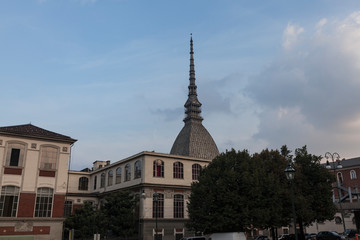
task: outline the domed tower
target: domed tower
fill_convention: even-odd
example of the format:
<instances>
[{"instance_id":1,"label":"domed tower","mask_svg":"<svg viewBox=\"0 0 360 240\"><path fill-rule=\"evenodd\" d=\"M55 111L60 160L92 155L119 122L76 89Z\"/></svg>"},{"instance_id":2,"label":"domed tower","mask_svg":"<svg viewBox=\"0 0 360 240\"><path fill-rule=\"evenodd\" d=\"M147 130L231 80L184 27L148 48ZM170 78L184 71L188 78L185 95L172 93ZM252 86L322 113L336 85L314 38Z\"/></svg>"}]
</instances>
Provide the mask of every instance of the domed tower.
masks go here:
<instances>
[{"instance_id":1,"label":"domed tower","mask_svg":"<svg viewBox=\"0 0 360 240\"><path fill-rule=\"evenodd\" d=\"M214 140L210 134L202 124L201 109L201 104L197 97L197 87L195 83L195 73L193 45L193 41L191 36L190 43L190 66L189 77L190 83L188 87L189 91L187 100L184 106L186 115L183 121L184 121L185 125L184 126L178 135L172 147L170 154L179 155L212 160L214 158L220 154Z\"/></svg>"}]
</instances>

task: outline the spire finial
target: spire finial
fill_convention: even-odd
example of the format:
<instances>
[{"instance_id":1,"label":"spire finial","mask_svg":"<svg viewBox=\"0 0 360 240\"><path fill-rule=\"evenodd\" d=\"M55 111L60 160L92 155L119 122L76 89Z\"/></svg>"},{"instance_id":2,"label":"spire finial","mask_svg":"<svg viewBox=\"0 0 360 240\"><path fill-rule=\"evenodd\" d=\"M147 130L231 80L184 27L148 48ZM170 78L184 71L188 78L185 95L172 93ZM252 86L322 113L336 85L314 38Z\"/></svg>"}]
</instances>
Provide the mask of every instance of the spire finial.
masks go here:
<instances>
[{"instance_id":1,"label":"spire finial","mask_svg":"<svg viewBox=\"0 0 360 240\"><path fill-rule=\"evenodd\" d=\"M188 87L189 91L188 96L188 98L184 106L185 106L186 110L185 111L186 116L184 120L184 122L186 122L190 120L196 120L201 122L204 119L200 116L201 110L201 104L198 99L197 96L197 87L195 83L196 78L195 77L195 73L194 56L193 45L192 34L191 32L190 47L190 66L189 77L190 83Z\"/></svg>"}]
</instances>

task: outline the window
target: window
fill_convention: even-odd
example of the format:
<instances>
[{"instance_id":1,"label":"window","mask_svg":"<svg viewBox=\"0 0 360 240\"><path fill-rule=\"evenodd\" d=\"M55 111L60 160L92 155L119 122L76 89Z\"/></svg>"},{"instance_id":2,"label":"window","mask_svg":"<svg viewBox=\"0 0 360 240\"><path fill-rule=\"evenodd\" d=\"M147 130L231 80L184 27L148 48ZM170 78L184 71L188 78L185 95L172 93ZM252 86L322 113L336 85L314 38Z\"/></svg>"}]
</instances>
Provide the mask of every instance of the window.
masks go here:
<instances>
[{"instance_id":1,"label":"window","mask_svg":"<svg viewBox=\"0 0 360 240\"><path fill-rule=\"evenodd\" d=\"M64 217L67 217L71 215L72 213L72 201L65 201L64 208Z\"/></svg>"},{"instance_id":2,"label":"window","mask_svg":"<svg viewBox=\"0 0 360 240\"><path fill-rule=\"evenodd\" d=\"M335 217L335 223L338 224L342 224L342 219L339 217Z\"/></svg>"},{"instance_id":3,"label":"window","mask_svg":"<svg viewBox=\"0 0 360 240\"><path fill-rule=\"evenodd\" d=\"M153 162L153 176L156 177L164 177L164 162L162 160L158 159Z\"/></svg>"},{"instance_id":4,"label":"window","mask_svg":"<svg viewBox=\"0 0 360 240\"><path fill-rule=\"evenodd\" d=\"M35 213L35 217L51 217L52 206L53 196L53 189L49 188L38 188L37 193L36 200Z\"/></svg>"},{"instance_id":5,"label":"window","mask_svg":"<svg viewBox=\"0 0 360 240\"><path fill-rule=\"evenodd\" d=\"M134 179L139 178L141 178L141 161L139 160L135 162L134 167Z\"/></svg>"},{"instance_id":6,"label":"window","mask_svg":"<svg viewBox=\"0 0 360 240\"><path fill-rule=\"evenodd\" d=\"M153 218L156 218L156 214L158 218L164 218L164 196L165 195L157 193L158 197L157 195L157 202L155 196L153 196Z\"/></svg>"},{"instance_id":7,"label":"window","mask_svg":"<svg viewBox=\"0 0 360 240\"><path fill-rule=\"evenodd\" d=\"M337 178L339 185L342 185L343 183L343 177L341 172L338 172L337 174Z\"/></svg>"},{"instance_id":8,"label":"window","mask_svg":"<svg viewBox=\"0 0 360 240\"><path fill-rule=\"evenodd\" d=\"M350 179L357 179L356 172L355 170L351 170L350 173Z\"/></svg>"},{"instance_id":9,"label":"window","mask_svg":"<svg viewBox=\"0 0 360 240\"><path fill-rule=\"evenodd\" d=\"M13 186L3 186L1 191L0 204L0 216L3 217L16 217L16 213L17 209L19 194L19 187Z\"/></svg>"},{"instance_id":10,"label":"window","mask_svg":"<svg viewBox=\"0 0 360 240\"><path fill-rule=\"evenodd\" d=\"M118 167L116 170L116 181L115 179L116 183L116 184L121 183L121 175L122 171L121 167Z\"/></svg>"},{"instance_id":11,"label":"window","mask_svg":"<svg viewBox=\"0 0 360 240\"><path fill-rule=\"evenodd\" d=\"M106 185L111 186L113 182L113 170L109 170L108 173L108 184Z\"/></svg>"},{"instance_id":12,"label":"window","mask_svg":"<svg viewBox=\"0 0 360 240\"><path fill-rule=\"evenodd\" d=\"M175 162L173 165L173 178L178 178L183 179L183 164L180 162Z\"/></svg>"},{"instance_id":13,"label":"window","mask_svg":"<svg viewBox=\"0 0 360 240\"><path fill-rule=\"evenodd\" d=\"M201 165L197 164L193 164L192 167L192 180L198 180L198 178L200 174L201 169Z\"/></svg>"},{"instance_id":14,"label":"window","mask_svg":"<svg viewBox=\"0 0 360 240\"><path fill-rule=\"evenodd\" d=\"M127 164L125 167L125 181L130 181L131 179L131 168L130 164Z\"/></svg>"},{"instance_id":15,"label":"window","mask_svg":"<svg viewBox=\"0 0 360 240\"><path fill-rule=\"evenodd\" d=\"M58 149L53 147L47 146L41 148L41 163L40 167L41 169L50 170L55 170L56 168L56 164L58 153Z\"/></svg>"},{"instance_id":16,"label":"window","mask_svg":"<svg viewBox=\"0 0 360 240\"><path fill-rule=\"evenodd\" d=\"M94 183L93 181L94 184L93 189L95 190L97 186L97 176L94 176Z\"/></svg>"},{"instance_id":17,"label":"window","mask_svg":"<svg viewBox=\"0 0 360 240\"><path fill-rule=\"evenodd\" d=\"M102 173L101 175L100 184L100 188L104 188L105 186L105 173Z\"/></svg>"},{"instance_id":18,"label":"window","mask_svg":"<svg viewBox=\"0 0 360 240\"><path fill-rule=\"evenodd\" d=\"M6 166L17 166L21 167L23 165L25 149L25 145L24 144L16 143L9 143L7 149L6 162Z\"/></svg>"},{"instance_id":19,"label":"window","mask_svg":"<svg viewBox=\"0 0 360 240\"><path fill-rule=\"evenodd\" d=\"M179 194L175 195L174 196L174 218L184 218L184 196Z\"/></svg>"},{"instance_id":20,"label":"window","mask_svg":"<svg viewBox=\"0 0 360 240\"><path fill-rule=\"evenodd\" d=\"M80 177L79 180L78 190L88 190L88 181L89 181L87 177Z\"/></svg>"}]
</instances>

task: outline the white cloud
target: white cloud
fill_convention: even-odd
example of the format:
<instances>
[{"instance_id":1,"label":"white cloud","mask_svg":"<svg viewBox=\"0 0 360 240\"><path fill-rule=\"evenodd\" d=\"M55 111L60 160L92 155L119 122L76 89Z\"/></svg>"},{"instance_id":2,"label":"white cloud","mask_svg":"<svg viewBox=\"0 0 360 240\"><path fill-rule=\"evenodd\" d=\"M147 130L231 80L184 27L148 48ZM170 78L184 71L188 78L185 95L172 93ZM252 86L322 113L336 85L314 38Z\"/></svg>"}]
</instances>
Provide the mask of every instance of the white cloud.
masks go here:
<instances>
[{"instance_id":1,"label":"white cloud","mask_svg":"<svg viewBox=\"0 0 360 240\"><path fill-rule=\"evenodd\" d=\"M323 27L324 26L325 26L328 21L326 18L321 19L316 25L316 29L317 27L318 29Z\"/></svg>"},{"instance_id":2,"label":"white cloud","mask_svg":"<svg viewBox=\"0 0 360 240\"><path fill-rule=\"evenodd\" d=\"M293 25L289 23L283 33L283 48L287 50L289 50L295 45L298 40L298 36L302 33L304 32L304 28L299 26Z\"/></svg>"},{"instance_id":3,"label":"white cloud","mask_svg":"<svg viewBox=\"0 0 360 240\"><path fill-rule=\"evenodd\" d=\"M346 149L346 154L357 156L355 139L360 140L354 133L359 131L360 123L360 77L360 12L355 12L343 20L331 21L324 19L315 24L314 32L307 32L306 36L298 37L305 30L289 23L284 32L284 53L250 81L246 89L250 97L263 108L259 115L260 123L255 138L266 141L278 149L278 144L293 144L297 147L312 144L322 151L330 147Z\"/></svg>"}]
</instances>

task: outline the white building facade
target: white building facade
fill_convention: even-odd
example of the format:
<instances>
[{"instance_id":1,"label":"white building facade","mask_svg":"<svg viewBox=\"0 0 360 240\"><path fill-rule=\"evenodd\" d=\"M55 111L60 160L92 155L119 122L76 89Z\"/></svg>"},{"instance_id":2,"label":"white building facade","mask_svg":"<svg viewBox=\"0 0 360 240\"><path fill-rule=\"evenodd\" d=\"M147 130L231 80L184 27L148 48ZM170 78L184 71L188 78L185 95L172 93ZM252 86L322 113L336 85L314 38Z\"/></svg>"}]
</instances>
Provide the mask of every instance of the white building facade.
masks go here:
<instances>
[{"instance_id":1,"label":"white building facade","mask_svg":"<svg viewBox=\"0 0 360 240\"><path fill-rule=\"evenodd\" d=\"M184 224L188 218L187 208L187 204L190 193L191 183L197 180L201 169L209 164L210 160L182 156L150 152L143 152L111 164L105 161L101 168L97 168L99 161L94 162L94 170L87 172L69 171L69 186L66 200L72 208L73 211L87 201L96 204L100 204L104 196L118 190L129 190L139 195L139 230L139 239L153 239L156 231L156 218L158 227L157 232L164 239L179 239L186 235L193 235L193 233L187 231ZM154 199L154 193L158 194L158 200ZM83 184L84 180L87 184L85 189Z\"/></svg>"},{"instance_id":2,"label":"white building facade","mask_svg":"<svg viewBox=\"0 0 360 240\"><path fill-rule=\"evenodd\" d=\"M6 239L17 236L17 239L61 239L62 235L63 221L64 203L68 182L68 170L71 148L76 140L66 136L45 130L30 124L5 127L0 127L0 184L1 188L0 201L0 239Z\"/></svg>"}]
</instances>

